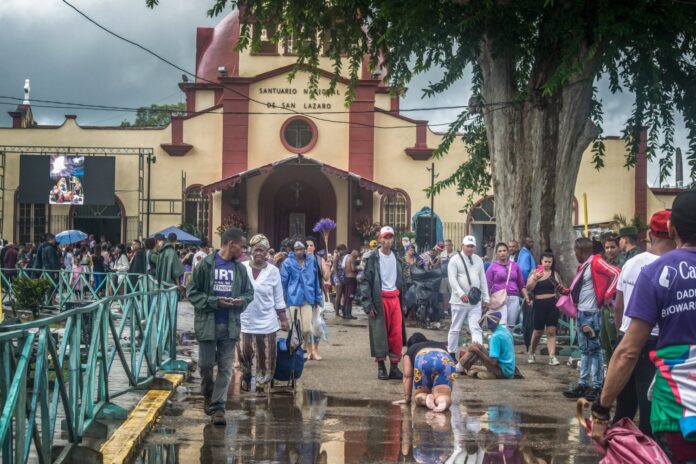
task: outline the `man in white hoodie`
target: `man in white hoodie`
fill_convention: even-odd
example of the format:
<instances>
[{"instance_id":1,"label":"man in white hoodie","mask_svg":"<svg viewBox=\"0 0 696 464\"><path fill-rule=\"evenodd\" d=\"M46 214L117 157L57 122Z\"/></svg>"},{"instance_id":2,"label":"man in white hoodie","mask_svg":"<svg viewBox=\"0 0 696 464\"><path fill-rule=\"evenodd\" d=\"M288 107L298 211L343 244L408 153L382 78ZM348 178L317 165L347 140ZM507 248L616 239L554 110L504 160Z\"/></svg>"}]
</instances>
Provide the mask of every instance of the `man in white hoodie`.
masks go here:
<instances>
[{"instance_id":1,"label":"man in white hoodie","mask_svg":"<svg viewBox=\"0 0 696 464\"><path fill-rule=\"evenodd\" d=\"M475 254L476 246L476 239L472 236L467 236L463 239L461 250L450 258L448 265L448 277L451 289L451 295L450 302L452 314L452 320L448 338L448 351L458 360L456 353L459 343L459 336L464 320L468 318L469 328L473 342L483 344L483 333L478 321L482 315L482 308L487 309L490 301L483 260ZM481 294L477 302L470 299L477 293Z\"/></svg>"}]
</instances>

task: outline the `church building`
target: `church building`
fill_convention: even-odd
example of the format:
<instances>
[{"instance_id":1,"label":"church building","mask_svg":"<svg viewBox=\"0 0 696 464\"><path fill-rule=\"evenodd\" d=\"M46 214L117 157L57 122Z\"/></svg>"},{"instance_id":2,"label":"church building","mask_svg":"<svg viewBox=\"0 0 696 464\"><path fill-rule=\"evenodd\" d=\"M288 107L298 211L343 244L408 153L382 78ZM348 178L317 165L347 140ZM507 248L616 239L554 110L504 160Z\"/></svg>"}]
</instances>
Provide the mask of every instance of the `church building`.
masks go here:
<instances>
[{"instance_id":1,"label":"church building","mask_svg":"<svg viewBox=\"0 0 696 464\"><path fill-rule=\"evenodd\" d=\"M373 223L389 224L401 235L418 227L415 217L432 203L423 190L431 185L431 165L443 179L468 158L462 140L456 141L445 156L436 160L431 155L444 136L428 127L428 121L413 119L400 110L399 96L392 96L381 75L363 66L353 102L346 108L347 75L338 80L338 93L310 98L307 73L298 72L293 81L287 79L295 60L291 42L276 45L264 39L259 52L235 51L241 27L238 11L233 11L214 28L198 28L196 35L195 80L178 85L186 98L186 116L174 116L166 128L82 126L74 115L67 115L60 126L36 125L29 98L12 113L12 128L0 128L0 230L4 239L17 243L38 242L41 234L76 228L118 243L149 235L171 225L190 224L200 236L219 246L219 231L228 225L243 226L249 234L263 232L276 248L285 237L310 234L315 223L322 218L331 218L338 224L330 239L331 248L341 243L359 246L364 240L358 229ZM590 147L585 151L573 205L575 225L582 224L582 193L587 193L590 224L607 228L615 214L649 217L652 212L669 206L678 189L649 189L644 149L634 170L624 168L626 148L618 137L606 139L606 167L598 172L590 165ZM439 237L460 241L467 232L478 236L480 244L494 232L493 198L483 196L467 212L460 212L466 200L451 187L433 199ZM321 58L320 89L327 89L332 75L329 58ZM77 165L67 178L60 173L50 161ZM41 199L27 190L33 178L40 178ZM61 189L78 189L75 195L48 195ZM607 201L607 187L611 187L613 201ZM96 163L96 158L114 161Z\"/></svg>"}]
</instances>

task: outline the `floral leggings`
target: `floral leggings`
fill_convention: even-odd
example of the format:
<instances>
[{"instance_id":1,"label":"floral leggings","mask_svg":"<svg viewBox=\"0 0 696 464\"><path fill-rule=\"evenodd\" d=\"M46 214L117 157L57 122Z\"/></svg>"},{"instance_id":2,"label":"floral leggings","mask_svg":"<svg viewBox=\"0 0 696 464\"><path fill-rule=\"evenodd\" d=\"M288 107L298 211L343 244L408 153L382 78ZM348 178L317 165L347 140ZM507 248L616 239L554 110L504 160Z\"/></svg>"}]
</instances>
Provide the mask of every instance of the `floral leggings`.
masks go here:
<instances>
[{"instance_id":1,"label":"floral leggings","mask_svg":"<svg viewBox=\"0 0 696 464\"><path fill-rule=\"evenodd\" d=\"M451 390L453 380L457 377L455 365L449 354L442 351L430 351L422 354L417 354L414 363L414 370L413 391L431 392L434 387L441 385L447 385Z\"/></svg>"}]
</instances>

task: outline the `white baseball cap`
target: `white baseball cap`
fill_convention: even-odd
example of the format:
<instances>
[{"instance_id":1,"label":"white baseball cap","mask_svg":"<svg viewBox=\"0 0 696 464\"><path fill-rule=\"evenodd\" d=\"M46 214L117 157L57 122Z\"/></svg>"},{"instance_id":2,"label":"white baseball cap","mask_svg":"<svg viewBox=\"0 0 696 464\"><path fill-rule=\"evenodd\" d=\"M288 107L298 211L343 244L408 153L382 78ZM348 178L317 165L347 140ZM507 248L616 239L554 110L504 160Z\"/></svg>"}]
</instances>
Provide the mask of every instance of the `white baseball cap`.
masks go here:
<instances>
[{"instance_id":1,"label":"white baseball cap","mask_svg":"<svg viewBox=\"0 0 696 464\"><path fill-rule=\"evenodd\" d=\"M388 226L385 226L380 229L379 238L380 236L380 238L386 235L390 235L394 236L394 231L392 227Z\"/></svg>"},{"instance_id":2,"label":"white baseball cap","mask_svg":"<svg viewBox=\"0 0 696 464\"><path fill-rule=\"evenodd\" d=\"M471 245L476 246L476 239L474 236L468 235L463 238L462 244L466 246L469 245Z\"/></svg>"}]
</instances>

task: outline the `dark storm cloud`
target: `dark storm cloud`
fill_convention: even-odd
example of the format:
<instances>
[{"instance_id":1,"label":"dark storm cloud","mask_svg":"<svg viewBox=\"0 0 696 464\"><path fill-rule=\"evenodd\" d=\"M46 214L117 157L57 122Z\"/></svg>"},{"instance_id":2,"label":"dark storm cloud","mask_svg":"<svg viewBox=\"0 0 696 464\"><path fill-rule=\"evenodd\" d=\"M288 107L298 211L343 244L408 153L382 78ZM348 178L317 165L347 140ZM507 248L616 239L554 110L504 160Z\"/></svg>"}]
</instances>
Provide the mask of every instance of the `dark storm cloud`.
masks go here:
<instances>
[{"instance_id":1,"label":"dark storm cloud","mask_svg":"<svg viewBox=\"0 0 696 464\"><path fill-rule=\"evenodd\" d=\"M24 79L31 78L32 99L54 100L115 106L136 107L157 103L171 103L183 101L183 95L177 87L182 73L150 55L107 34L83 18L59 0L44 0L39 3L22 0L1 0L0 5L0 49L2 53L0 64L0 94L21 98ZM205 14L210 1L164 0L154 11L145 7L145 0L72 0L75 5L100 23L129 38L144 45L184 68L193 71L195 63L195 27L215 25L220 18L210 19ZM470 93L470 74L443 94L427 99L422 99L422 88L439 79L441 72L434 71L414 78L400 106L404 109L446 106L467 105ZM41 124L62 123L65 114L77 114L80 124L117 125L124 119L134 119L134 114L103 111L41 108L35 106L34 115ZM600 96L603 100L605 113L604 135L619 135L630 112L634 97L629 94L611 95L605 82L600 82ZM435 125L452 122L459 113L459 109L439 109L430 111L406 112L409 117L428 120ZM7 112L14 109L14 105L0 105L0 126L7 126L11 123ZM686 149L685 134L682 123L676 134L676 143ZM649 180L654 180L657 172L653 163L649 171ZM437 125L433 130L444 131L447 126Z\"/></svg>"},{"instance_id":2,"label":"dark storm cloud","mask_svg":"<svg viewBox=\"0 0 696 464\"><path fill-rule=\"evenodd\" d=\"M153 103L181 102L183 97L177 86L181 79L181 73L142 51L106 34L58 0L44 0L39 3L22 0L3 0L0 4L0 48L3 52L0 68L0 94L21 98L24 79L31 78L31 99L55 100L116 106L136 107ZM205 17L207 2L180 0L165 0L154 11L145 7L145 0L73 0L75 5L99 22L134 41L141 42L184 68L193 70L195 58L195 41L196 27L214 24L219 20ZM64 114L78 113L80 124L118 124L123 118L133 118L133 114L85 110L37 108L33 111L40 124L62 123ZM0 105L1 114L0 125L7 126L11 122L7 113L12 107Z\"/></svg>"}]
</instances>

